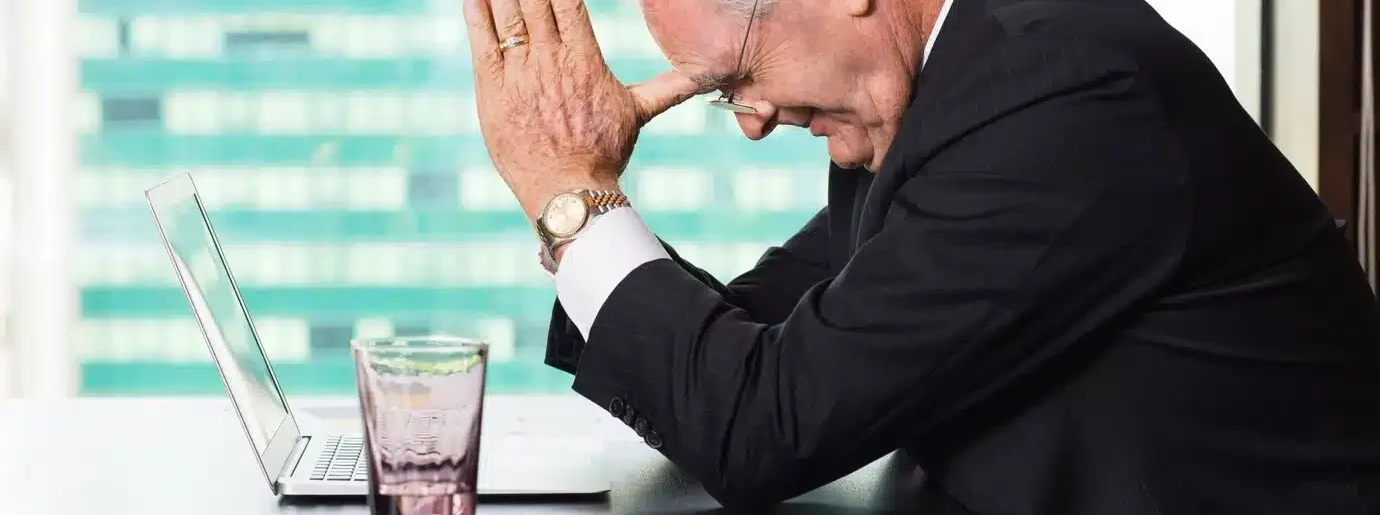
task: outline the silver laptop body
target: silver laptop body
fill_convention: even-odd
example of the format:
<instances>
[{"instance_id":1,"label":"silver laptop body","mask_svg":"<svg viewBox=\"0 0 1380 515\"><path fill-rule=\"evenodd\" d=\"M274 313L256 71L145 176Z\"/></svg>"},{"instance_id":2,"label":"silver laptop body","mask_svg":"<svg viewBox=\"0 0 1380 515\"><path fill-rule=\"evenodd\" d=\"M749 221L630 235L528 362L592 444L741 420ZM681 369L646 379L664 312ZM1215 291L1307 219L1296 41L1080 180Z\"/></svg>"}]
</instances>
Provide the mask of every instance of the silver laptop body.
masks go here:
<instances>
[{"instance_id":1,"label":"silver laptop body","mask_svg":"<svg viewBox=\"0 0 1380 515\"><path fill-rule=\"evenodd\" d=\"M367 489L366 459L363 455L362 434L314 434L300 427L280 388L194 184L189 174L181 174L145 192L162 240L244 430L275 496L364 496ZM595 494L608 491L610 486L604 467L602 445L585 440L581 446L560 442L513 441L482 437L478 488L481 495Z\"/></svg>"}]
</instances>

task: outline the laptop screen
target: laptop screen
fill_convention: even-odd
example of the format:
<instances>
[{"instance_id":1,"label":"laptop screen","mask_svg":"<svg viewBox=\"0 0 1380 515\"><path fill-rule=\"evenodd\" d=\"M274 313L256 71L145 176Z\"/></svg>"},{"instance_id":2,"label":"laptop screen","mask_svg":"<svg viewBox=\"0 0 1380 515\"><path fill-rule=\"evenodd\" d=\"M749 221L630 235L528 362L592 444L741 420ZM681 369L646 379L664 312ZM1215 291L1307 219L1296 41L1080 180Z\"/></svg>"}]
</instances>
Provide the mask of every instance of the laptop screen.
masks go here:
<instances>
[{"instance_id":1,"label":"laptop screen","mask_svg":"<svg viewBox=\"0 0 1380 515\"><path fill-rule=\"evenodd\" d=\"M214 237L200 199L188 179L171 181L158 187L176 188L185 193L164 195L154 202L154 190L149 191L154 214L165 238L174 267L187 293L194 314L207 338L209 348L256 451L263 456L274 434L289 416L286 404L271 373L267 359L232 280L224 257Z\"/></svg>"}]
</instances>

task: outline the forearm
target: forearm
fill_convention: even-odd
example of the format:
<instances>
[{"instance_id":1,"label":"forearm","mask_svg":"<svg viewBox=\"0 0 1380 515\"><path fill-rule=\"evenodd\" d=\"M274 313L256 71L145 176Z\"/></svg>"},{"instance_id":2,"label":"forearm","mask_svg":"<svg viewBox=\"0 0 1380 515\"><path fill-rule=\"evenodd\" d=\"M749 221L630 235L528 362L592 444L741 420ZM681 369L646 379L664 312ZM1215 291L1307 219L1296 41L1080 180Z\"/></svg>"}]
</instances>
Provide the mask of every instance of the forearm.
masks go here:
<instances>
[{"instance_id":1,"label":"forearm","mask_svg":"<svg viewBox=\"0 0 1380 515\"><path fill-rule=\"evenodd\" d=\"M866 395L837 380L849 371L826 369L841 360L827 355L846 351L845 344L829 345L835 335L818 331L819 323L806 313L785 324L761 324L668 261L644 264L621 284L592 328L592 338L573 388L600 406L621 405L623 412L612 414L635 428L644 424L648 442L695 475L710 494L726 505L767 504L791 498L845 475L897 448L895 416L882 414L874 407L892 395ZM654 288L658 295L641 294Z\"/></svg>"},{"instance_id":2,"label":"forearm","mask_svg":"<svg viewBox=\"0 0 1380 515\"><path fill-rule=\"evenodd\" d=\"M717 292L727 302L746 311L757 321L771 323L783 321L808 288L829 277L832 272L827 262L828 234L828 209L818 213L781 246L768 249L754 267L726 285L712 275L679 256L673 247L659 240L663 252L656 251L650 241L656 238L635 214L623 213L601 222L607 222L562 249L578 249L574 260L561 255L561 271L557 272L558 291L564 291L553 307L548 336L546 364L574 374L583 350L588 329L609 291L636 266L646 261L668 257L699 282ZM615 266L599 261L603 252L619 261ZM580 323L573 321L565 304L569 304Z\"/></svg>"},{"instance_id":3,"label":"forearm","mask_svg":"<svg viewBox=\"0 0 1380 515\"><path fill-rule=\"evenodd\" d=\"M555 276L558 299L569 318L579 330L581 336L588 338L590 326L610 293L633 270L646 262L670 258L662 244L647 228L633 208L617 208L598 218L574 241L564 246Z\"/></svg>"},{"instance_id":4,"label":"forearm","mask_svg":"<svg viewBox=\"0 0 1380 515\"><path fill-rule=\"evenodd\" d=\"M765 504L789 498L838 478L963 416L1026 380L1056 366L1091 335L1113 323L1172 275L1179 233L1158 227L1182 193L1176 186L1155 184L1076 196L998 197L971 203L974 187L1031 187L1024 178L1009 179L983 174L949 174L916 178L902 193L909 197L895 223L876 233L837 276L808 288L783 322L766 324L666 259L643 263L619 283L597 314L574 382L575 390L633 427L674 462L690 470L724 504ZM990 252L1013 234L1021 234L1024 245L1003 245L1004 252ZM1076 254L1058 242L1099 242L1098 247L1078 246ZM1113 227L1099 221L1109 219L1134 221ZM931 212L909 207L932 206Z\"/></svg>"}]
</instances>

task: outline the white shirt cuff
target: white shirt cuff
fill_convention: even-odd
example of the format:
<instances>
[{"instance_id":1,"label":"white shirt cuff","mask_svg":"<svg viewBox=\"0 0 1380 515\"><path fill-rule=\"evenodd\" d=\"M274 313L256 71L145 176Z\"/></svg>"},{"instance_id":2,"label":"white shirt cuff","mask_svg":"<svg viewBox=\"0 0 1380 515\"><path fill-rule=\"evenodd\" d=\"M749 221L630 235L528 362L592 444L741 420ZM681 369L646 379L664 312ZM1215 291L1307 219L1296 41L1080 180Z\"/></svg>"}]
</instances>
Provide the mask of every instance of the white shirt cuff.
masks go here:
<instances>
[{"instance_id":1,"label":"white shirt cuff","mask_svg":"<svg viewBox=\"0 0 1380 515\"><path fill-rule=\"evenodd\" d=\"M584 338L588 339L591 328L603 304L619 283L636 268L649 261L670 258L669 254L632 207L621 207L610 211L597 219L579 236L566 246L555 276L557 297L571 322L575 324Z\"/></svg>"}]
</instances>

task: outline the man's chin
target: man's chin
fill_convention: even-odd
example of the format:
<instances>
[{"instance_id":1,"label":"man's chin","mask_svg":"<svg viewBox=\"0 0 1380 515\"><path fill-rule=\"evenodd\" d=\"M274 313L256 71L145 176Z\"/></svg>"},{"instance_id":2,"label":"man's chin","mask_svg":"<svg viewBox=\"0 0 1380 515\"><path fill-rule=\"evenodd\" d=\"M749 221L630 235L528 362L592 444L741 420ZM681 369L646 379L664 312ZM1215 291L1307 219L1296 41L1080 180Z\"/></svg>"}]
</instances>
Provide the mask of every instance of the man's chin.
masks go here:
<instances>
[{"instance_id":1,"label":"man's chin","mask_svg":"<svg viewBox=\"0 0 1380 515\"><path fill-rule=\"evenodd\" d=\"M840 162L834 159L833 163L841 169L852 170L862 170L869 173L875 173L880 167L880 165L872 163L867 163L859 161L847 162Z\"/></svg>"},{"instance_id":2,"label":"man's chin","mask_svg":"<svg viewBox=\"0 0 1380 515\"><path fill-rule=\"evenodd\" d=\"M870 160L869 156L860 155L860 153L847 151L850 149L836 147L837 143L832 137L829 141L829 155L834 164L841 168L852 170L863 168L870 164Z\"/></svg>"},{"instance_id":3,"label":"man's chin","mask_svg":"<svg viewBox=\"0 0 1380 515\"><path fill-rule=\"evenodd\" d=\"M830 156L835 165L841 168L852 170L863 168L868 164L866 159L863 159L856 155L851 154L831 153Z\"/></svg>"}]
</instances>

